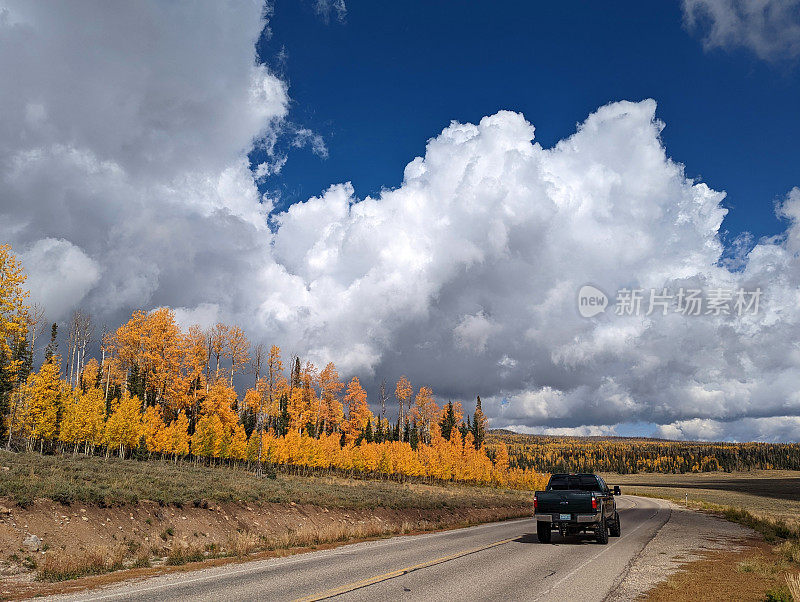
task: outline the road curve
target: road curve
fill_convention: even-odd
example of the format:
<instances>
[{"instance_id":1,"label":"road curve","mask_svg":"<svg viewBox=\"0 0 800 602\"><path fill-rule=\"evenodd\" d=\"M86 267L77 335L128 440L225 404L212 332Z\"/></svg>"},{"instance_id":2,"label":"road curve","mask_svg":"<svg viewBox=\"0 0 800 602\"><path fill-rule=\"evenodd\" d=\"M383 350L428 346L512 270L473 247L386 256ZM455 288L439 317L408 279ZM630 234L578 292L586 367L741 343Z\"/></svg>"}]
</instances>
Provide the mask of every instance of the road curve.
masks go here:
<instances>
[{"instance_id":1,"label":"road curve","mask_svg":"<svg viewBox=\"0 0 800 602\"><path fill-rule=\"evenodd\" d=\"M623 533L603 547L587 537L576 536L563 539L554 533L552 544L539 544L536 537L535 521L529 518L450 531L353 544L328 550L183 573L175 573L135 582L128 582L71 596L60 596L58 600L214 600L368 600L494 599L517 600L603 600L612 592L624 575L630 563L671 516L668 504L659 500L630 496L617 498Z\"/></svg>"}]
</instances>

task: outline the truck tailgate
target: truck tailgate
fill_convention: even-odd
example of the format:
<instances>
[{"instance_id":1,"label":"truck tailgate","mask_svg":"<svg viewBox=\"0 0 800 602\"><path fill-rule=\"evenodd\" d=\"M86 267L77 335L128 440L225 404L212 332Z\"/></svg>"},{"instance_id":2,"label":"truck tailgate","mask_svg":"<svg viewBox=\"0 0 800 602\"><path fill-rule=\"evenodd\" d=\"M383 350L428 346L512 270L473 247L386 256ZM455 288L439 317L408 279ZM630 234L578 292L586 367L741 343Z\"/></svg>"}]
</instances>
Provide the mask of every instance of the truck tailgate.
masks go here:
<instances>
[{"instance_id":1,"label":"truck tailgate","mask_svg":"<svg viewBox=\"0 0 800 602\"><path fill-rule=\"evenodd\" d=\"M592 506L592 498L593 494L590 492L567 490L563 491L537 492L538 507L537 513L591 513L595 512Z\"/></svg>"}]
</instances>

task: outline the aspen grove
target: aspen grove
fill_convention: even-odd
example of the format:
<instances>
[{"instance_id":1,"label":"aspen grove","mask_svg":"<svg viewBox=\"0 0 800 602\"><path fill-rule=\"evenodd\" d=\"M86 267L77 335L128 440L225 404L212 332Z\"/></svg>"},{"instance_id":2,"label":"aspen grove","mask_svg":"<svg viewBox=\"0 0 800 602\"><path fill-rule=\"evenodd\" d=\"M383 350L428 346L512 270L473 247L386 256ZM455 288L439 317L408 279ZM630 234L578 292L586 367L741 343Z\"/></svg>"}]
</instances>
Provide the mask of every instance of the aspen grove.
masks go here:
<instances>
[{"instance_id":1,"label":"aspen grove","mask_svg":"<svg viewBox=\"0 0 800 602\"><path fill-rule=\"evenodd\" d=\"M497 485L525 489L542 488L546 476L531 469L510 467L506 444L493 445L488 454L484 443L487 421L478 398L472 417L458 401L439 405L430 386L415 387L402 375L393 387L381 384L379 416L374 414L358 377L343 381L332 361L321 368L298 357L284 358L278 346L251 345L240 327L220 323L205 332L196 325L182 330L169 307L135 312L126 323L99 337L100 358L87 357L94 331L89 314L76 311L68 326L67 349L63 356L58 353L58 324L52 324L42 364L35 370L32 359L37 333L45 330L43 308L29 304L22 265L8 245L0 245L0 431L6 448L36 450L49 453L115 454L121 457L247 465L258 475L275 468L304 473L338 472L388 478L421 478ZM387 405L394 398L397 408L394 421L387 418ZM242 393L234 387L243 382L250 384Z\"/></svg>"}]
</instances>

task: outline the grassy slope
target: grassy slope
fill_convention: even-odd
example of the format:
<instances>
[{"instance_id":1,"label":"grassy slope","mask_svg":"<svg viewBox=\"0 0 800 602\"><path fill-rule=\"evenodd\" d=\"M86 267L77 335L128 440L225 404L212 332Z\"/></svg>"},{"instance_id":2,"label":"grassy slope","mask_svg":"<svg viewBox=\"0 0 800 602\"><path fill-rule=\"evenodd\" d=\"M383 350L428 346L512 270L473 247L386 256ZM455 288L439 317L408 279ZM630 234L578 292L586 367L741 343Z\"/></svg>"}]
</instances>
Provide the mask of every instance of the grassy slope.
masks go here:
<instances>
[{"instance_id":1,"label":"grassy slope","mask_svg":"<svg viewBox=\"0 0 800 602\"><path fill-rule=\"evenodd\" d=\"M332 477L307 477L279 475L274 479L258 478L244 469L178 464L157 461L143 462L131 460L77 456L48 456L0 451L0 497L8 497L23 506L38 496L62 502L83 501L107 505L134 503L144 499L170 504L187 504L201 500L220 502L257 501L280 503L292 502L342 508L440 508L516 506L529 502L530 494L513 491L456 485L436 486Z\"/></svg>"}]
</instances>

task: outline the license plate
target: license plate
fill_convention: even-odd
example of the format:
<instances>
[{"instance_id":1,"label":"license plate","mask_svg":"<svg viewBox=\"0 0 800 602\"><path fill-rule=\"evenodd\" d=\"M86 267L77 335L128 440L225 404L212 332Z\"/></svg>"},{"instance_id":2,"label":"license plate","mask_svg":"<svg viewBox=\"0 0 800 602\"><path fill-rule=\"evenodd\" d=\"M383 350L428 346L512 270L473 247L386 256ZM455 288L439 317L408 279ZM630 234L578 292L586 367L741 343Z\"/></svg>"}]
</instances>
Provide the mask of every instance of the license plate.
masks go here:
<instances>
[{"instance_id":1,"label":"license plate","mask_svg":"<svg viewBox=\"0 0 800 602\"><path fill-rule=\"evenodd\" d=\"M571 518L571 514L560 514L559 516L559 520L570 520Z\"/></svg>"}]
</instances>

